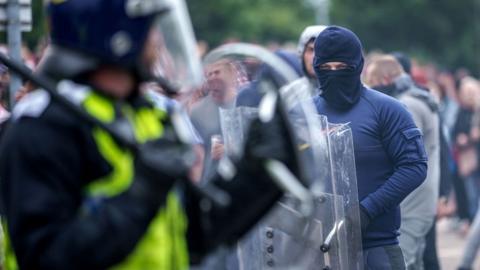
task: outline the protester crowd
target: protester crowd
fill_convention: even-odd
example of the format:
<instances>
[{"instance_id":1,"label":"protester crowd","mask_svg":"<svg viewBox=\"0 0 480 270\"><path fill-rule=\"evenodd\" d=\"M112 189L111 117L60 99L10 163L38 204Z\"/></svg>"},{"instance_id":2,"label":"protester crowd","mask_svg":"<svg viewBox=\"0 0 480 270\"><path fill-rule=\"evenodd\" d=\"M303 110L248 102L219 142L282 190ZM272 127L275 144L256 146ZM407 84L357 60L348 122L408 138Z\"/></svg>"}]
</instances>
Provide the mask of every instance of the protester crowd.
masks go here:
<instances>
[{"instance_id":1,"label":"protester crowd","mask_svg":"<svg viewBox=\"0 0 480 270\"><path fill-rule=\"evenodd\" d=\"M371 52L365 52L365 64L362 74L362 81L374 89L390 95L400 95L402 91L414 90L413 99L418 98L426 109L409 108L417 121L417 126L427 125L422 131L424 138L431 132L428 152L435 152L437 157L429 156L429 174L434 174L428 188L423 187L423 192L417 191L417 199L402 209L402 224L407 224L408 217L412 218L410 228L401 229L400 242L403 252L413 252L414 262L410 269L441 269L436 248L436 222L441 219L448 219L449 228L468 240L459 269L472 269L479 245L480 217L477 217L480 185L480 168L478 163L480 152L480 81L466 69L462 68L452 70L435 63L413 58L402 52L384 52L377 50ZM299 54L292 45L271 47L273 51L282 50L292 55ZM237 87L237 95L241 97L240 104L244 104L244 96L253 96L245 87ZM410 216L405 212L420 204L424 205ZM369 68L379 65L377 73L373 75L368 73ZM208 96L208 89L201 89L198 93ZM294 64L297 68L305 64L300 56L301 61ZM426 221L423 227L417 222L426 217ZM389 92L391 88L400 87L397 93ZM305 78L313 78L313 86L317 79L311 74ZM404 239L410 232L415 236L410 239ZM422 232L412 232L408 230L419 230ZM406 243L402 246L402 238Z\"/></svg>"},{"instance_id":2,"label":"protester crowd","mask_svg":"<svg viewBox=\"0 0 480 270\"><path fill-rule=\"evenodd\" d=\"M434 210L435 222L431 224L423 235L427 239L423 257L424 269L440 269L438 254L435 249L436 244L435 235L435 223L441 219L448 219L450 229L468 240L468 244L465 246L461 269L468 269L472 267L476 256L479 244L480 220L478 213L478 208L480 185L480 126L480 81L471 72L464 68L453 70L443 66L439 63L434 63L409 57L406 53L397 52L383 52L379 50L364 53L366 58L362 76L363 82L376 89L383 83L371 81L368 72L369 67L380 62L390 55L389 61L396 61L392 65L400 65L401 70L397 70L395 74L388 74L393 70L387 65L380 68L380 80L384 79L386 86L394 84L394 78L403 74L409 76L415 88L426 102L428 107L432 107L432 111L428 110L418 117L434 123L438 118L438 137L432 145L437 148L438 156L433 163L429 164L429 169L438 171L438 180L434 182L438 190L432 194L437 198L426 207ZM271 49L276 50L282 49L292 54L296 53L295 48L290 45L283 47L276 45ZM419 241L415 241L411 246L407 247L408 251L415 250ZM241 92L243 88L238 88L238 95L246 95ZM208 90L202 89L202 94L206 96ZM427 214L421 210L419 216Z\"/></svg>"}]
</instances>

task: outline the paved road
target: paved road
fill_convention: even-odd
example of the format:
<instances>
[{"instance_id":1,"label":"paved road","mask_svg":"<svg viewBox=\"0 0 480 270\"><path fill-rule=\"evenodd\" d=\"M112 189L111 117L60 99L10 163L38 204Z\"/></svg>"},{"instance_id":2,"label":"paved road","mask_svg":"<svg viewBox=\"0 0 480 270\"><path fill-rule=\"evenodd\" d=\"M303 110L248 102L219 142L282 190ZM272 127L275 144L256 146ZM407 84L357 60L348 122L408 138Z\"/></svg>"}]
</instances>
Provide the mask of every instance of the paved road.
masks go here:
<instances>
[{"instance_id":1,"label":"paved road","mask_svg":"<svg viewBox=\"0 0 480 270\"><path fill-rule=\"evenodd\" d=\"M442 270L456 270L459 264L462 254L465 242L465 238L457 231L453 230L451 224L451 220L444 219L438 222L437 229L437 233L438 241L437 245L438 249L440 262L441 264ZM479 253L476 260L474 270L480 270L480 253Z\"/></svg>"}]
</instances>

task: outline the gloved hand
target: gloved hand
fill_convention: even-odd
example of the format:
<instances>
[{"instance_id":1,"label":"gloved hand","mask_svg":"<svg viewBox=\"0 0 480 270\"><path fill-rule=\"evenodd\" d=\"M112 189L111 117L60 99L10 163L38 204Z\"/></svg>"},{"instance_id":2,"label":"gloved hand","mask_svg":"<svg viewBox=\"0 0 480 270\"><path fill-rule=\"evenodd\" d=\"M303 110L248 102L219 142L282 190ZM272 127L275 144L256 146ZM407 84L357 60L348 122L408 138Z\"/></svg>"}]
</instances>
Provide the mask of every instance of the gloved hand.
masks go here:
<instances>
[{"instance_id":1,"label":"gloved hand","mask_svg":"<svg viewBox=\"0 0 480 270\"><path fill-rule=\"evenodd\" d=\"M257 119L253 121L247 134L244 151L244 159L248 161L249 165L248 167L256 171L263 169L264 160L273 159L283 162L298 178L299 169L297 165L297 155L295 151L293 139L289 133L284 119L277 112L271 121L264 123Z\"/></svg>"},{"instance_id":2,"label":"gloved hand","mask_svg":"<svg viewBox=\"0 0 480 270\"><path fill-rule=\"evenodd\" d=\"M364 236L369 225L371 221L371 217L369 215L366 209L360 204L360 215L361 229L362 237Z\"/></svg>"}]
</instances>

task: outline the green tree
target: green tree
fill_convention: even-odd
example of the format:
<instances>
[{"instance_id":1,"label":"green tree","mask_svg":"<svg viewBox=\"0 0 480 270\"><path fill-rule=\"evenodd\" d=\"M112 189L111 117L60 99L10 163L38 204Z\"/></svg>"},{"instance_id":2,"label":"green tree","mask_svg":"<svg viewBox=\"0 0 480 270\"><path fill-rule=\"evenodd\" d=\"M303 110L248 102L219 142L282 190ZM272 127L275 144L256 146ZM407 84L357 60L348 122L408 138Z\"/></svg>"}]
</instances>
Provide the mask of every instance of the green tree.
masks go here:
<instances>
[{"instance_id":1,"label":"green tree","mask_svg":"<svg viewBox=\"0 0 480 270\"><path fill-rule=\"evenodd\" d=\"M388 0L366 0L362 1L350 0L334 0L331 7L331 17L333 23L348 27L358 34L363 43L366 50L377 49L388 51L400 50L415 56L433 61L445 68L454 69L460 67L466 67L478 74L480 70L480 35L479 31L480 5L478 0L460 0L456 1L444 0L404 0L400 1Z\"/></svg>"},{"instance_id":2,"label":"green tree","mask_svg":"<svg viewBox=\"0 0 480 270\"><path fill-rule=\"evenodd\" d=\"M265 43L270 41L283 42L291 40L296 40L301 32L306 26L314 23L314 14L312 10L301 1L281 0L224 0L220 1L212 0L187 0L189 10L197 39L207 41L211 47L219 45L224 41L230 38L234 38L247 42L252 42Z\"/></svg>"},{"instance_id":3,"label":"green tree","mask_svg":"<svg viewBox=\"0 0 480 270\"><path fill-rule=\"evenodd\" d=\"M43 1L32 0L32 31L23 34L23 40L30 48L35 49L39 41L46 36L47 28L47 24L45 14L45 10Z\"/></svg>"},{"instance_id":4,"label":"green tree","mask_svg":"<svg viewBox=\"0 0 480 270\"><path fill-rule=\"evenodd\" d=\"M306 26L314 23L314 14L310 7L303 4L303 1L278 0L224 0L220 1L212 0L186 0L194 28L197 39L207 41L210 46L216 46L230 38L235 38L243 41L265 43L270 41L279 42L283 42L291 40L295 41L302 30ZM32 31L23 34L24 41L33 49L42 38L46 36L47 26L46 19L43 5L43 1L38 1L34 0L32 4L33 24ZM0 39L5 42L5 35Z\"/></svg>"}]
</instances>

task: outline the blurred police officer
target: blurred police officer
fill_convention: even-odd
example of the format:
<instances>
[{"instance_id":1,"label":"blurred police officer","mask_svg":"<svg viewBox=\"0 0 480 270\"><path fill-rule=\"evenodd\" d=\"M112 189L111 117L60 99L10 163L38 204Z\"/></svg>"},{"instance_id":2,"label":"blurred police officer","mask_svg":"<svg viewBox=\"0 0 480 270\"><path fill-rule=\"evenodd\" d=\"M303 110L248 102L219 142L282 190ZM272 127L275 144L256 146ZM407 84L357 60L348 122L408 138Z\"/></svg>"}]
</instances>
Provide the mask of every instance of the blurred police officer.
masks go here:
<instances>
[{"instance_id":1,"label":"blurred police officer","mask_svg":"<svg viewBox=\"0 0 480 270\"><path fill-rule=\"evenodd\" d=\"M154 0L54 0L49 5L49 11L52 42L41 67L41 75L57 83L58 92L80 109L110 128L109 132L71 111L71 106L59 102L43 90L33 91L17 105L1 144L0 153L1 199L7 235L6 269L13 269L187 269L189 264L200 260L207 252L223 243L233 243L280 197L281 192L270 180L260 164L267 158L274 158L284 161L292 168L289 144L279 138L285 127L275 118L269 123L255 123L249 136L256 138L246 142L245 157L236 164L238 174L226 182L219 175L212 181L231 200L225 205L221 206L204 197L186 181L176 180L186 178L191 162L191 148L177 138L170 116L166 112L156 109L141 95L140 84L148 80L183 82L193 79L197 73L186 68L191 66L188 41L188 17L182 15L183 2Z\"/></svg>"}]
</instances>

